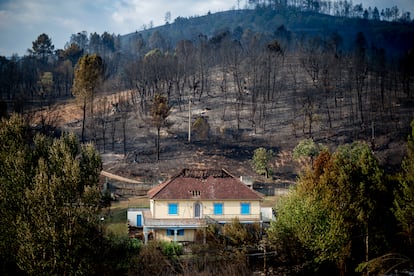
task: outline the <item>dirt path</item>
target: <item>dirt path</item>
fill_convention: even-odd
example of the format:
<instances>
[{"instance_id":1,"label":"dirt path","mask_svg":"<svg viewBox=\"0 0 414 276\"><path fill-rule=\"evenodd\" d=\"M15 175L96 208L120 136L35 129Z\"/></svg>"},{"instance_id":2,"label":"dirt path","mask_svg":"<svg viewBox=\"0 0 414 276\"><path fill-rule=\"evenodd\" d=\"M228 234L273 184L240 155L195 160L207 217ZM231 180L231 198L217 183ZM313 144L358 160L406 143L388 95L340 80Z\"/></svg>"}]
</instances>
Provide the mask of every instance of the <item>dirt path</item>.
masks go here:
<instances>
[{"instance_id":1,"label":"dirt path","mask_svg":"<svg viewBox=\"0 0 414 276\"><path fill-rule=\"evenodd\" d=\"M115 180L128 183L139 184L143 184L143 182L131 179L117 175L107 172L103 170L101 171L101 175L109 178L113 180Z\"/></svg>"}]
</instances>

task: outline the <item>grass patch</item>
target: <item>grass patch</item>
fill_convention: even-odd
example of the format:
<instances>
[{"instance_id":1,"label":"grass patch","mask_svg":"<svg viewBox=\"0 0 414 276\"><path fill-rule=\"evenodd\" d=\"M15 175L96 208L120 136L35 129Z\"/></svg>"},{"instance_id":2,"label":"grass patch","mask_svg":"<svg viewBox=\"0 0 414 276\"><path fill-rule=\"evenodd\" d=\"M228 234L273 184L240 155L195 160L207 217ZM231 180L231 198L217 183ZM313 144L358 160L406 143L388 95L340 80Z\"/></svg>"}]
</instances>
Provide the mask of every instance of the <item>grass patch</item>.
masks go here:
<instances>
[{"instance_id":1,"label":"grass patch","mask_svg":"<svg viewBox=\"0 0 414 276\"><path fill-rule=\"evenodd\" d=\"M127 223L127 208L111 208L107 214L106 213L106 217L107 223Z\"/></svg>"},{"instance_id":2,"label":"grass patch","mask_svg":"<svg viewBox=\"0 0 414 276\"><path fill-rule=\"evenodd\" d=\"M263 207L274 207L279 199L280 199L280 196L266 196L266 198L265 196L261 205Z\"/></svg>"},{"instance_id":3,"label":"grass patch","mask_svg":"<svg viewBox=\"0 0 414 276\"><path fill-rule=\"evenodd\" d=\"M128 236L128 227L126 223L108 223L105 228L105 231L106 235L112 234L116 236Z\"/></svg>"},{"instance_id":4,"label":"grass patch","mask_svg":"<svg viewBox=\"0 0 414 276\"><path fill-rule=\"evenodd\" d=\"M106 235L112 234L116 236L128 236L127 214L127 208L113 208L111 207L110 209L105 211L104 215L105 219L105 231Z\"/></svg>"}]
</instances>

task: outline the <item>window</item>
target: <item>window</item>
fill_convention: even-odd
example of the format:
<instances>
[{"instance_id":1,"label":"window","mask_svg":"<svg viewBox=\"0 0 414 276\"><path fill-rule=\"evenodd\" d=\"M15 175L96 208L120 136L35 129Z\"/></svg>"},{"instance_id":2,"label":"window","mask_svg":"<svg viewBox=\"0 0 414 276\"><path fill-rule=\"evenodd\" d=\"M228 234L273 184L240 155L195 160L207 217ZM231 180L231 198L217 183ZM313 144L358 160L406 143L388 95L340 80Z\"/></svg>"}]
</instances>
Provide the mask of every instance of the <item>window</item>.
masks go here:
<instances>
[{"instance_id":1,"label":"window","mask_svg":"<svg viewBox=\"0 0 414 276\"><path fill-rule=\"evenodd\" d=\"M168 206L168 214L171 215L178 215L178 203L169 203Z\"/></svg>"},{"instance_id":2,"label":"window","mask_svg":"<svg viewBox=\"0 0 414 276\"><path fill-rule=\"evenodd\" d=\"M201 204L199 203L195 203L194 206L194 217L196 218L200 218L201 216Z\"/></svg>"},{"instance_id":3,"label":"window","mask_svg":"<svg viewBox=\"0 0 414 276\"><path fill-rule=\"evenodd\" d=\"M176 230L172 229L167 229L166 232L167 236L174 236L174 231ZM184 236L184 229L177 229L177 236Z\"/></svg>"},{"instance_id":4,"label":"window","mask_svg":"<svg viewBox=\"0 0 414 276\"><path fill-rule=\"evenodd\" d=\"M223 215L223 203L214 203L214 215Z\"/></svg>"},{"instance_id":5,"label":"window","mask_svg":"<svg viewBox=\"0 0 414 276\"><path fill-rule=\"evenodd\" d=\"M246 215L250 214L250 203L241 203L241 213L242 215Z\"/></svg>"}]
</instances>

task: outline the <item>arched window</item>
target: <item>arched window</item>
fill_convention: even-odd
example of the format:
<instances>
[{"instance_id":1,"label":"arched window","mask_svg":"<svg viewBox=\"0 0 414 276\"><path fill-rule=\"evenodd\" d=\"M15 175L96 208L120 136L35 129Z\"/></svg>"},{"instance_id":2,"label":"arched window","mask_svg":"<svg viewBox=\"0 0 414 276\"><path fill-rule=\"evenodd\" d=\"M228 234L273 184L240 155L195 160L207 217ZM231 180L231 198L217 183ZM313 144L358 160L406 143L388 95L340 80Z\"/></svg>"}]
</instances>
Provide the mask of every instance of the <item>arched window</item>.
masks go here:
<instances>
[{"instance_id":1,"label":"arched window","mask_svg":"<svg viewBox=\"0 0 414 276\"><path fill-rule=\"evenodd\" d=\"M201 218L201 204L199 203L195 203L194 206L194 217L197 218Z\"/></svg>"}]
</instances>

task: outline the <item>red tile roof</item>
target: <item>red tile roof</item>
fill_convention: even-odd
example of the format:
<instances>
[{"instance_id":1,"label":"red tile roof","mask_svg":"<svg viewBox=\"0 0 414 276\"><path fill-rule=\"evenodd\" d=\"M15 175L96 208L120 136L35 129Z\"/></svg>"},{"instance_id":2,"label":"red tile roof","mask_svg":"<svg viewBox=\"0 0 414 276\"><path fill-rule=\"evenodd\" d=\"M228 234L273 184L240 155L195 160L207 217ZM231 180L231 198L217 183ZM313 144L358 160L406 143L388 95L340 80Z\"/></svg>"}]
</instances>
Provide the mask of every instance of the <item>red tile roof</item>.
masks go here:
<instances>
[{"instance_id":1,"label":"red tile roof","mask_svg":"<svg viewBox=\"0 0 414 276\"><path fill-rule=\"evenodd\" d=\"M219 170L203 169L183 169L179 174L155 187L148 191L148 198L162 200L180 200L184 199L203 200L262 200L262 195L248 187L239 180L223 169Z\"/></svg>"}]
</instances>

